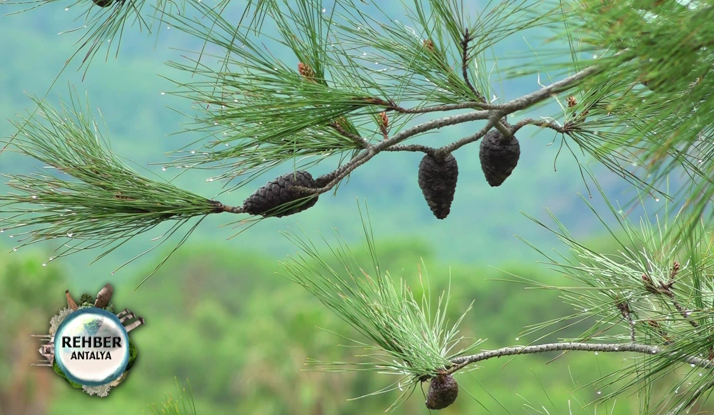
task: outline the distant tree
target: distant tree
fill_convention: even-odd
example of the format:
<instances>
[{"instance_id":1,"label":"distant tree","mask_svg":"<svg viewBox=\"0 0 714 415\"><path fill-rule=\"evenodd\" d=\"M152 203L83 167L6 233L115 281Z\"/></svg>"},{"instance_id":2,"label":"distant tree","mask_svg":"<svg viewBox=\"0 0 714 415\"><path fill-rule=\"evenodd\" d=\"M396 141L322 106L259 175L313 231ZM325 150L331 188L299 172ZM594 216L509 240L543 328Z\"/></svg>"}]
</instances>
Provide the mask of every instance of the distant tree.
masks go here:
<instances>
[{"instance_id":1,"label":"distant tree","mask_svg":"<svg viewBox=\"0 0 714 415\"><path fill-rule=\"evenodd\" d=\"M452 375L495 357L556 351L623 352L639 354L630 366L603 379L604 384L620 385L602 400L633 388L641 392L642 413L682 412L709 395L713 385L714 287L709 276L712 258L710 236L714 141L714 78L710 73L714 60L714 6L711 1L601 0L542 2L503 0L476 12L457 0L416 0L404 3L404 18L366 12L366 1L249 0L242 14L232 15L227 0L211 6L200 1L173 3L159 1L156 18L205 42L203 50L170 67L193 75L189 83L177 83L175 94L189 99L201 113L187 130L204 134L204 148L178 150L166 167L221 170L208 181L224 180L228 189L243 186L262 173L287 163L292 165L236 207L181 190L170 183L142 177L112 153L89 109L75 96L57 111L39 98L36 111L16 124L18 132L5 145L55 168L38 175L10 175L11 194L0 197L6 217L1 223L23 246L57 238L66 240L51 260L87 249L103 249L105 255L136 236L166 222L171 224L160 244L187 226L179 247L208 214L241 214L240 223L295 214L316 205L319 195L335 191L352 174L383 152L423 152L416 179L433 214L441 220L448 216L458 180L457 149L480 142L480 161L487 183L500 187L517 166L521 148L515 134L527 127L552 130L560 146L573 154L584 152L636 187L640 195L669 201L661 205L685 205L676 215L665 209L657 222L630 222L615 205L609 205L620 230L607 227L622 249L616 256L601 254L576 241L558 221L552 230L571 252L548 260L554 268L574 280L574 286L557 288L575 308L574 315L536 326L541 331L570 320L593 324L581 337L548 344L518 345L469 355L475 346L461 348L457 325L444 321L447 294L435 305L427 297L415 298L407 287L392 280L375 260L370 274L354 265L344 244L333 249L343 267L334 271L309 241L291 236L306 255L286 262L287 273L367 338L375 359L352 367L401 374L402 378L387 390L403 390L396 404L407 398L422 381L431 383L425 406L441 410L457 398L458 386ZM79 42L85 68L105 42L119 39L126 22L151 27L142 17L143 0L95 1L86 8L87 30ZM488 54L498 42L533 29L552 32L553 51L538 51L534 59L510 68ZM530 93L508 101L494 94L491 78L530 76L559 78ZM444 127L480 121L471 135L430 146L414 141ZM652 399L653 382L680 367L694 367L660 400ZM555 116L523 117L524 111L543 111L545 103L556 102L562 110ZM315 178L308 170L329 159L335 170ZM278 49L291 51L295 58L289 61L276 58ZM678 184L672 192L666 184L674 174ZM375 1L371 12L385 5Z\"/></svg>"}]
</instances>

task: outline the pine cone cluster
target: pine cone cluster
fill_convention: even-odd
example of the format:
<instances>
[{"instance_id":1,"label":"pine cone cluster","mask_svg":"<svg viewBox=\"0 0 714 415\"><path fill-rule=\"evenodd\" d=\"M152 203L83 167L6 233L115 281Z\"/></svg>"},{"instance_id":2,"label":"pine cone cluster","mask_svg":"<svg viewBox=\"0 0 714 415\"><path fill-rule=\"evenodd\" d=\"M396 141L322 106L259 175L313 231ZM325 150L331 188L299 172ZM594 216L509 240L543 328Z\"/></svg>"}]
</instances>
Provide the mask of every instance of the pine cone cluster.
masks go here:
<instances>
[{"instance_id":1,"label":"pine cone cluster","mask_svg":"<svg viewBox=\"0 0 714 415\"><path fill-rule=\"evenodd\" d=\"M459 389L457 381L450 375L437 375L436 377L432 378L430 384L425 404L428 409L433 410L438 410L443 409L453 404L458 396Z\"/></svg>"},{"instance_id":2,"label":"pine cone cluster","mask_svg":"<svg viewBox=\"0 0 714 415\"><path fill-rule=\"evenodd\" d=\"M428 154L420 161L418 176L418 182L425 199L434 215L439 219L444 219L448 216L455 192L458 176L458 168L456 160L453 155L448 154L441 160L440 160Z\"/></svg>"},{"instance_id":3,"label":"pine cone cluster","mask_svg":"<svg viewBox=\"0 0 714 415\"><path fill-rule=\"evenodd\" d=\"M517 165L520 154L520 146L518 141L514 135L510 140L505 140L503 136L498 130L494 129L486 134L481 141L480 148L480 158L481 166L488 183L493 187L500 186L511 174Z\"/></svg>"},{"instance_id":4,"label":"pine cone cluster","mask_svg":"<svg viewBox=\"0 0 714 415\"><path fill-rule=\"evenodd\" d=\"M290 215L301 212L315 205L318 199L318 195L310 196L294 187L317 188L318 186L310 173L306 171L297 171L282 175L261 187L253 194L244 201L243 208L244 212L254 215L277 217L281 217ZM282 206L292 202L296 202L288 206Z\"/></svg>"}]
</instances>

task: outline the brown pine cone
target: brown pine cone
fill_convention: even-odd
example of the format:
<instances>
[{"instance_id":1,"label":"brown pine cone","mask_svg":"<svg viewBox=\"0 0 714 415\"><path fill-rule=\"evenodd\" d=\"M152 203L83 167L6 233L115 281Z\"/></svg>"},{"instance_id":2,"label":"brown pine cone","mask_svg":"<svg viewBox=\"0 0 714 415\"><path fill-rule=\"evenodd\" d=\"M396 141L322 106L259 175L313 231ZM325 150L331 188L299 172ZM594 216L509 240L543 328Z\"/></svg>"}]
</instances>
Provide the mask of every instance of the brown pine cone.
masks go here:
<instances>
[{"instance_id":1,"label":"brown pine cone","mask_svg":"<svg viewBox=\"0 0 714 415\"><path fill-rule=\"evenodd\" d=\"M430 384L425 404L428 409L436 410L443 409L453 404L458 396L459 389L457 381L450 375L437 375L436 377L432 378Z\"/></svg>"},{"instance_id":2,"label":"brown pine cone","mask_svg":"<svg viewBox=\"0 0 714 415\"><path fill-rule=\"evenodd\" d=\"M448 216L455 192L458 176L458 168L456 160L453 155L449 154L445 156L443 160L439 160L428 154L420 161L418 176L418 182L425 199L433 213L439 219L444 219Z\"/></svg>"},{"instance_id":3,"label":"brown pine cone","mask_svg":"<svg viewBox=\"0 0 714 415\"><path fill-rule=\"evenodd\" d=\"M315 181L309 172L305 171L297 171L282 175L258 189L255 193L250 196L244 201L243 210L249 214L276 217L281 217L291 215L305 210L315 205L318 199L317 195L308 195L294 188L296 186L308 188L317 188ZM282 206L291 202L297 202L288 206Z\"/></svg>"},{"instance_id":4,"label":"brown pine cone","mask_svg":"<svg viewBox=\"0 0 714 415\"><path fill-rule=\"evenodd\" d=\"M486 134L481 141L480 148L480 158L481 166L488 183L493 187L500 186L511 174L517 165L520 154L520 146L518 141L514 135L509 141L505 141L501 133L497 130L493 129Z\"/></svg>"}]
</instances>

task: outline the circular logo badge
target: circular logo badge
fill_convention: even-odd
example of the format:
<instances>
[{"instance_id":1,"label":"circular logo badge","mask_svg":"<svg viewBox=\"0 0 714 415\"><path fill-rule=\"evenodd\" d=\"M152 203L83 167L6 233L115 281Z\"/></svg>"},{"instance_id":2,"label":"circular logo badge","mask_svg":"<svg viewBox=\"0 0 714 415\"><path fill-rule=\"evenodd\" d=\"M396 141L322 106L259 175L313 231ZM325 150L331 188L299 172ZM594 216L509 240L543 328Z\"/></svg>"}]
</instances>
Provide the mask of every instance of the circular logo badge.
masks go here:
<instances>
[{"instance_id":1,"label":"circular logo badge","mask_svg":"<svg viewBox=\"0 0 714 415\"><path fill-rule=\"evenodd\" d=\"M116 315L102 309L93 307L88 307L73 312L63 321L56 331L54 341L54 357L59 367L70 380L83 385L92 386L104 385L117 379L125 372L130 357L128 333Z\"/></svg>"}]
</instances>

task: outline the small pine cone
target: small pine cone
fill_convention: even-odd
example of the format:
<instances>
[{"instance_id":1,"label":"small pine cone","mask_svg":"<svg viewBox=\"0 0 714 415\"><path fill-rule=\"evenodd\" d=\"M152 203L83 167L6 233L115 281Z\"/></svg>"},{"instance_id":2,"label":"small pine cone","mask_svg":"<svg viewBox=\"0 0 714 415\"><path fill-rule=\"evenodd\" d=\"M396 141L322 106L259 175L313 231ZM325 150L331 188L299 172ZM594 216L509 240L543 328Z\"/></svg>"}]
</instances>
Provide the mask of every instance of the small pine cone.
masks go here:
<instances>
[{"instance_id":1,"label":"small pine cone","mask_svg":"<svg viewBox=\"0 0 714 415\"><path fill-rule=\"evenodd\" d=\"M423 41L423 45L425 49L426 49L430 52L435 52L435 46L434 42L430 39L427 39Z\"/></svg>"},{"instance_id":2,"label":"small pine cone","mask_svg":"<svg viewBox=\"0 0 714 415\"><path fill-rule=\"evenodd\" d=\"M315 205L318 199L317 195L307 199L308 196L293 187L296 186L310 188L317 188L315 181L309 172L305 171L298 171L285 174L261 187L244 201L243 210L249 214L256 215L279 217L291 215L305 210ZM295 205L287 209L277 209L283 205L303 198L306 198Z\"/></svg>"},{"instance_id":3,"label":"small pine cone","mask_svg":"<svg viewBox=\"0 0 714 415\"><path fill-rule=\"evenodd\" d=\"M459 390L457 381L450 375L437 375L436 377L432 378L430 384L425 404L428 409L433 410L439 410L447 407L454 403L458 395Z\"/></svg>"},{"instance_id":4,"label":"small pine cone","mask_svg":"<svg viewBox=\"0 0 714 415\"><path fill-rule=\"evenodd\" d=\"M494 129L487 133L481 141L480 148L480 158L481 166L488 183L493 187L500 186L511 174L517 165L520 154L520 146L518 141L514 135L510 141L505 142L501 133L498 130Z\"/></svg>"},{"instance_id":5,"label":"small pine cone","mask_svg":"<svg viewBox=\"0 0 714 415\"><path fill-rule=\"evenodd\" d=\"M310 81L314 81L315 77L315 73L313 69L308 65L301 62L299 62L298 65L298 72L306 79Z\"/></svg>"},{"instance_id":6,"label":"small pine cone","mask_svg":"<svg viewBox=\"0 0 714 415\"><path fill-rule=\"evenodd\" d=\"M439 219L445 219L450 212L450 207L454 197L458 176L458 166L456 160L452 154L446 155L443 160L439 160L428 154L420 161L418 176L418 182L425 199L434 215Z\"/></svg>"},{"instance_id":7,"label":"small pine cone","mask_svg":"<svg viewBox=\"0 0 714 415\"><path fill-rule=\"evenodd\" d=\"M93 0L93 3L98 6L104 8L109 6L113 4L113 0Z\"/></svg>"},{"instance_id":8,"label":"small pine cone","mask_svg":"<svg viewBox=\"0 0 714 415\"><path fill-rule=\"evenodd\" d=\"M389 119L387 113L388 112L381 112L379 114L381 121L381 127L385 128L385 129L389 127Z\"/></svg>"}]
</instances>

